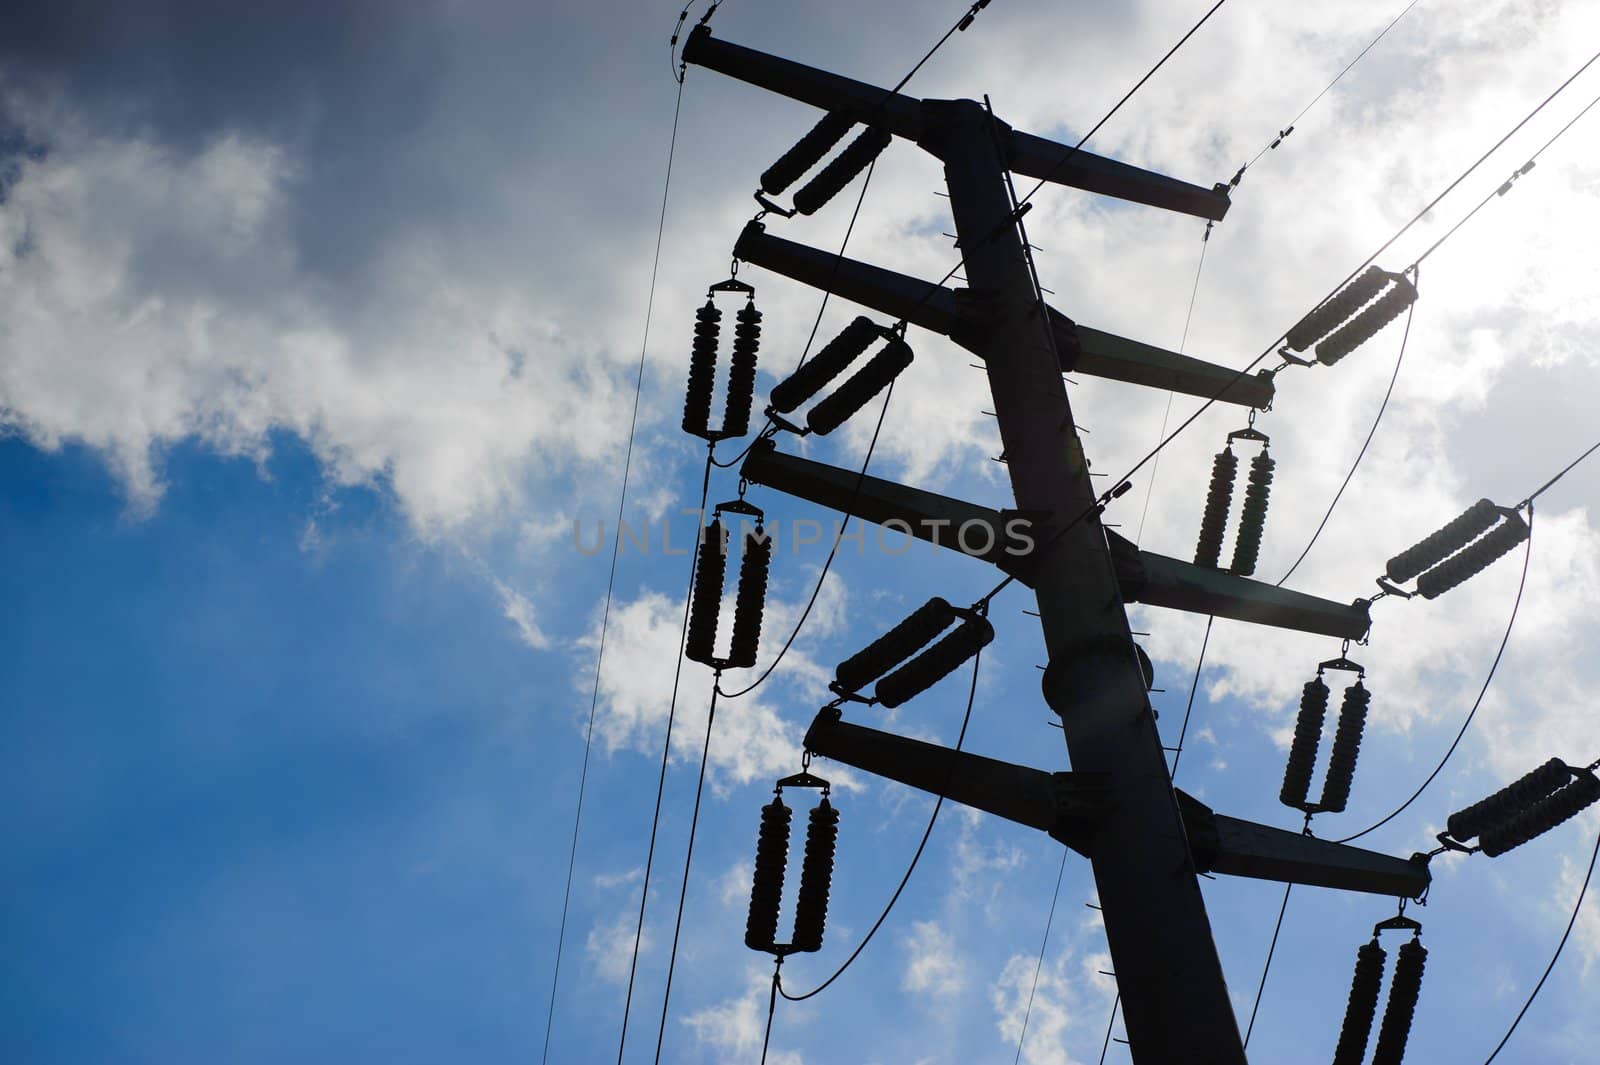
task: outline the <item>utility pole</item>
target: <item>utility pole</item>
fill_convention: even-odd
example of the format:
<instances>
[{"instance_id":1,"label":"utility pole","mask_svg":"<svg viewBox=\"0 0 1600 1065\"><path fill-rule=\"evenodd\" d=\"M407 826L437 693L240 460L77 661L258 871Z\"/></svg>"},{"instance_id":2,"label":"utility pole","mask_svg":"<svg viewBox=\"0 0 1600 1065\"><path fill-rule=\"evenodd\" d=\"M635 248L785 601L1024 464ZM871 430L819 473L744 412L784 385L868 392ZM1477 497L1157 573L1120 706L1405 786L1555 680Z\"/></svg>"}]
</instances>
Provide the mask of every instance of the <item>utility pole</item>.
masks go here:
<instances>
[{"instance_id":1,"label":"utility pole","mask_svg":"<svg viewBox=\"0 0 1600 1065\"><path fill-rule=\"evenodd\" d=\"M1242 1064L1246 1058L1196 875L1201 869L1390 893L1420 894L1427 884L1426 867L1215 815L1174 790L1123 603L1156 573L1166 604L1358 639L1367 629L1366 604L1341 605L1144 553L1105 532L1062 375L1066 368L1256 407L1271 402L1272 382L1085 328L1044 305L1036 292L1008 174L1018 173L1214 220L1228 209L1226 189L1190 185L1013 130L974 100L918 100L716 39L701 25L686 42L684 59L913 141L942 162L969 288L956 292L769 237L757 222L740 239L736 255L945 334L983 359L1018 513L1029 520L1035 549L1023 559L990 558L1034 590L1048 658L1043 698L1060 719L1073 772L1052 774L955 753L841 722L837 711L823 711L806 741L813 751L1048 831L1090 858L1135 1061ZM746 478L877 520L980 513L980 507L786 456L767 445L754 448L742 472Z\"/></svg>"}]
</instances>

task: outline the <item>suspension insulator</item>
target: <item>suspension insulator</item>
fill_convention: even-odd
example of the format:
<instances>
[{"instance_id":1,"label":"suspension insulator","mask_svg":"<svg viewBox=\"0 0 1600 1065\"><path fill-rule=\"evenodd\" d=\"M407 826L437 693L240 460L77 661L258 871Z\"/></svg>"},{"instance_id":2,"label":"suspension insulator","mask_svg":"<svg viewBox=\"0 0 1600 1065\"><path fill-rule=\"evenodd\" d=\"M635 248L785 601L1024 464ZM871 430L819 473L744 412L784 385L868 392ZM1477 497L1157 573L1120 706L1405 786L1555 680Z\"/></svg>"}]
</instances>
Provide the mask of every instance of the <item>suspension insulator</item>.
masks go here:
<instances>
[{"instance_id":1,"label":"suspension insulator","mask_svg":"<svg viewBox=\"0 0 1600 1065\"><path fill-rule=\"evenodd\" d=\"M1397 950L1397 959L1371 1065L1400 1065L1411 1027L1418 998L1428 950L1417 940L1412 938Z\"/></svg>"},{"instance_id":2,"label":"suspension insulator","mask_svg":"<svg viewBox=\"0 0 1600 1065\"><path fill-rule=\"evenodd\" d=\"M1426 599L1433 599L1480 572L1528 538L1529 529L1519 514L1507 514L1507 520L1455 555L1422 574L1417 580L1417 592Z\"/></svg>"},{"instance_id":3,"label":"suspension insulator","mask_svg":"<svg viewBox=\"0 0 1600 1065\"><path fill-rule=\"evenodd\" d=\"M1320 806L1323 811L1336 813L1345 810L1353 779L1371 695L1359 679L1355 684L1346 688L1330 756Z\"/></svg>"},{"instance_id":4,"label":"suspension insulator","mask_svg":"<svg viewBox=\"0 0 1600 1065\"><path fill-rule=\"evenodd\" d=\"M1447 821L1447 833L1458 842L1467 842L1495 824L1506 821L1518 812L1564 786L1571 778L1571 770L1560 758L1553 758L1506 787L1456 813L1451 814Z\"/></svg>"},{"instance_id":5,"label":"suspension insulator","mask_svg":"<svg viewBox=\"0 0 1600 1065\"><path fill-rule=\"evenodd\" d=\"M1374 336L1416 301L1418 292L1408 279L1397 276L1395 286L1330 336L1318 343L1316 349L1316 358L1325 365L1333 365Z\"/></svg>"},{"instance_id":6,"label":"suspension insulator","mask_svg":"<svg viewBox=\"0 0 1600 1065\"><path fill-rule=\"evenodd\" d=\"M821 948L831 887L838 830L839 813L825 797L810 812L800 884L797 897L791 949L797 952L815 952Z\"/></svg>"},{"instance_id":7,"label":"suspension insulator","mask_svg":"<svg viewBox=\"0 0 1600 1065\"><path fill-rule=\"evenodd\" d=\"M1217 568L1218 564L1238 465L1237 458L1229 446L1215 456L1211 479L1207 494L1195 559L1195 565Z\"/></svg>"},{"instance_id":8,"label":"suspension insulator","mask_svg":"<svg viewBox=\"0 0 1600 1065\"><path fill-rule=\"evenodd\" d=\"M1301 352L1327 335L1377 296L1388 283L1388 274L1376 266L1369 266L1364 272L1344 288L1311 311L1287 333L1286 340L1288 347Z\"/></svg>"},{"instance_id":9,"label":"suspension insulator","mask_svg":"<svg viewBox=\"0 0 1600 1065\"><path fill-rule=\"evenodd\" d=\"M1231 572L1238 575L1247 576L1253 574L1260 552L1275 463L1264 448L1251 462L1244 499L1241 510Z\"/></svg>"},{"instance_id":10,"label":"suspension insulator","mask_svg":"<svg viewBox=\"0 0 1600 1065\"><path fill-rule=\"evenodd\" d=\"M879 333L876 324L865 316L858 316L839 334L785 380L773 388L770 397L771 406L779 413L790 413L845 370L852 361L865 351Z\"/></svg>"},{"instance_id":11,"label":"suspension insulator","mask_svg":"<svg viewBox=\"0 0 1600 1065\"><path fill-rule=\"evenodd\" d=\"M980 616L974 616L966 619L949 633L904 665L878 682L874 690L875 697L884 706L894 709L933 685L973 657L993 639L994 631L987 619Z\"/></svg>"},{"instance_id":12,"label":"suspension insulator","mask_svg":"<svg viewBox=\"0 0 1600 1065\"><path fill-rule=\"evenodd\" d=\"M1404 583L1466 546L1497 523L1500 511L1489 499L1480 499L1463 513L1412 547L1392 558L1386 563L1385 574L1392 582Z\"/></svg>"},{"instance_id":13,"label":"suspension insulator","mask_svg":"<svg viewBox=\"0 0 1600 1065\"><path fill-rule=\"evenodd\" d=\"M1386 953L1375 938L1359 948L1345 1016L1333 1059L1333 1065L1361 1065L1375 1016Z\"/></svg>"},{"instance_id":14,"label":"suspension insulator","mask_svg":"<svg viewBox=\"0 0 1600 1065\"><path fill-rule=\"evenodd\" d=\"M772 539L764 533L759 521L754 531L745 533L730 648L727 667L746 668L755 666L763 618L772 551Z\"/></svg>"},{"instance_id":15,"label":"suspension insulator","mask_svg":"<svg viewBox=\"0 0 1600 1065\"><path fill-rule=\"evenodd\" d=\"M1280 794L1280 801L1287 806L1301 810L1305 806L1328 705L1330 692L1325 682L1318 676L1304 685L1300 710L1298 715Z\"/></svg>"},{"instance_id":16,"label":"suspension insulator","mask_svg":"<svg viewBox=\"0 0 1600 1065\"><path fill-rule=\"evenodd\" d=\"M715 519L705 529L699 550L691 598L688 628L685 640L685 654L691 661L715 666L715 641L726 566L725 531L719 519Z\"/></svg>"},{"instance_id":17,"label":"suspension insulator","mask_svg":"<svg viewBox=\"0 0 1600 1065\"><path fill-rule=\"evenodd\" d=\"M1551 830L1600 800L1600 780L1592 772L1579 771L1569 783L1523 809L1505 821L1484 828L1480 834L1480 846L1484 854L1490 857L1498 856Z\"/></svg>"},{"instance_id":18,"label":"suspension insulator","mask_svg":"<svg viewBox=\"0 0 1600 1065\"><path fill-rule=\"evenodd\" d=\"M835 674L835 684L842 692L853 693L885 674L932 640L955 619L954 608L942 597L934 597L869 645L837 666Z\"/></svg>"},{"instance_id":19,"label":"suspension insulator","mask_svg":"<svg viewBox=\"0 0 1600 1065\"><path fill-rule=\"evenodd\" d=\"M722 313L708 296L706 303L697 310L691 351L682 427L685 432L703 438L710 437L709 422Z\"/></svg>"},{"instance_id":20,"label":"suspension insulator","mask_svg":"<svg viewBox=\"0 0 1600 1065\"><path fill-rule=\"evenodd\" d=\"M782 801L781 797L776 797L762 809L745 938L745 943L750 949L775 953L777 928L787 861L792 811Z\"/></svg>"},{"instance_id":21,"label":"suspension insulator","mask_svg":"<svg viewBox=\"0 0 1600 1065\"><path fill-rule=\"evenodd\" d=\"M761 175L760 182L762 190L771 195L779 194L820 161L854 124L854 120L840 112L829 112L793 146L788 150Z\"/></svg>"},{"instance_id":22,"label":"suspension insulator","mask_svg":"<svg viewBox=\"0 0 1600 1065\"><path fill-rule=\"evenodd\" d=\"M856 412L881 391L913 361L912 350L903 339L895 338L879 351L859 370L834 392L819 402L808 411L806 421L811 431L823 435L830 433Z\"/></svg>"},{"instance_id":23,"label":"suspension insulator","mask_svg":"<svg viewBox=\"0 0 1600 1065\"><path fill-rule=\"evenodd\" d=\"M869 126L792 197L794 207L800 214L811 215L841 191L848 183L871 163L887 148L893 136L885 130Z\"/></svg>"},{"instance_id":24,"label":"suspension insulator","mask_svg":"<svg viewBox=\"0 0 1600 1065\"><path fill-rule=\"evenodd\" d=\"M748 302L737 312L734 340L731 353L726 402L720 436L732 438L744 436L748 431L756 378L762 315L753 302Z\"/></svg>"}]
</instances>

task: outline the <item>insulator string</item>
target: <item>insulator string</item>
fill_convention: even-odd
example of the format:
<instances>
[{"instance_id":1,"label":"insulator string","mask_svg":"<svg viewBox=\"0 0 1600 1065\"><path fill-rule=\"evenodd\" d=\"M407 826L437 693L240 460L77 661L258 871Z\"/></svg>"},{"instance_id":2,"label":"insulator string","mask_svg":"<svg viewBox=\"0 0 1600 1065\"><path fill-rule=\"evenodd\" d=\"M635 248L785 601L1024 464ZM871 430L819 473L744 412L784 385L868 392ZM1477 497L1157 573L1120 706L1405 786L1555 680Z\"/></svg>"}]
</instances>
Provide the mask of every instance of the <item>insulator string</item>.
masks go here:
<instances>
[{"instance_id":1,"label":"insulator string","mask_svg":"<svg viewBox=\"0 0 1600 1065\"><path fill-rule=\"evenodd\" d=\"M1509 641L1523 597L1531 559L1533 522L1533 507L1528 508L1528 536L1525 543L1525 554L1521 575L1502 639L1480 690L1456 735L1439 762L1422 783L1400 806L1378 821L1359 832L1335 841L1337 843L1348 843L1365 836L1386 824L1403 812L1429 787L1452 757L1475 717L1494 677Z\"/></svg>"},{"instance_id":2,"label":"insulator string","mask_svg":"<svg viewBox=\"0 0 1600 1065\"><path fill-rule=\"evenodd\" d=\"M784 989L780 978L777 984L778 993L790 1001L804 1001L819 994L833 983L852 965L885 922L906 887L920 860L936 823L945 798L941 794L936 800L925 829L906 871L880 914L863 938L841 965L826 980L808 992L794 996ZM961 751L973 708L981 663L981 650L973 659L972 678L965 710L953 751L957 753Z\"/></svg>"}]
</instances>

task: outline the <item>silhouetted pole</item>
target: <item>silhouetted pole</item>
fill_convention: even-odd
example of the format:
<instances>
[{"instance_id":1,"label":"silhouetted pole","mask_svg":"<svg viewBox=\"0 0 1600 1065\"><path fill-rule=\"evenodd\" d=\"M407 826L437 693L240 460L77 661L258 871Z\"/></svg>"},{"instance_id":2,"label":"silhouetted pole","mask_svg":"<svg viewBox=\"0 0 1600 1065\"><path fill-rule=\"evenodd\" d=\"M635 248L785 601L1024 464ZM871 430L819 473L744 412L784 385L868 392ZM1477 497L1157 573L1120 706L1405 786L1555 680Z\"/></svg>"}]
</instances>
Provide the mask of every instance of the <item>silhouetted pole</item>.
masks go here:
<instances>
[{"instance_id":1,"label":"silhouetted pole","mask_svg":"<svg viewBox=\"0 0 1600 1065\"><path fill-rule=\"evenodd\" d=\"M1050 515L1035 532L1034 585L1049 662L1044 684L1046 701L1060 717L1074 772L1107 773L1114 801L1093 842L1091 858L1133 1057L1140 1063L1243 1063L1245 1056L1117 584L1098 516L1072 521L1096 504L1093 489L1048 328L1036 298L1006 185L1006 165L996 148L1010 131L974 101L925 101L922 145L942 159L969 286L990 311L984 359L1016 503L1022 511Z\"/></svg>"}]
</instances>

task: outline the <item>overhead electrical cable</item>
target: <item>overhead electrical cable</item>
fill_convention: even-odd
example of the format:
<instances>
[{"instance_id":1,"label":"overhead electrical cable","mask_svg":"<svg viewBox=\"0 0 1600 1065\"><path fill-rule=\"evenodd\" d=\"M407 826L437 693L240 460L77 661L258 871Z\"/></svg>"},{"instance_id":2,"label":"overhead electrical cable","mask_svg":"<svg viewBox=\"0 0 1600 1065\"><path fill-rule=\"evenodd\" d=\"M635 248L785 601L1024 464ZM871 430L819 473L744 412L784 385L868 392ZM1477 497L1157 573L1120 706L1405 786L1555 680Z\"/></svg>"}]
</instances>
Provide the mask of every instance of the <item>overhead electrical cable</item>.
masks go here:
<instances>
[{"instance_id":1,"label":"overhead electrical cable","mask_svg":"<svg viewBox=\"0 0 1600 1065\"><path fill-rule=\"evenodd\" d=\"M641 889L638 914L631 956L623 1019L619 1040L618 1065L622 1062L640 949L650 881L653 869L653 858L657 840L665 782L670 753L677 698L679 694L692 595L700 552L693 550L690 554L690 568L678 643L678 652L670 698L655 799ZM709 491L711 449L708 447L698 512L704 514Z\"/></svg>"},{"instance_id":2,"label":"overhead electrical cable","mask_svg":"<svg viewBox=\"0 0 1600 1065\"><path fill-rule=\"evenodd\" d=\"M1503 1037L1485 1061L1484 1065L1490 1065L1506 1045L1538 995L1554 968L1572 932L1583 905L1600 853L1600 836L1597 836L1595 847L1570 918L1549 963Z\"/></svg>"},{"instance_id":3,"label":"overhead electrical cable","mask_svg":"<svg viewBox=\"0 0 1600 1065\"><path fill-rule=\"evenodd\" d=\"M555 1002L557 997L577 848L580 833L594 729L622 534L622 525L638 419L654 298L656 290L683 94L683 84L680 77L677 87L652 264L640 353L637 365L634 397L631 411L607 583L603 606L590 706L588 716L561 913L541 1061L548 1062ZM687 5L677 21L680 28L687 15Z\"/></svg>"},{"instance_id":4,"label":"overhead electrical cable","mask_svg":"<svg viewBox=\"0 0 1600 1065\"><path fill-rule=\"evenodd\" d=\"M1025 1039L1044 958L1048 943L1062 883L1068 851L1063 847L1058 872L1033 976L1014 1059L1014 1065L1019 1062Z\"/></svg>"},{"instance_id":5,"label":"overhead electrical cable","mask_svg":"<svg viewBox=\"0 0 1600 1065\"><path fill-rule=\"evenodd\" d=\"M1256 992L1242 1046L1247 1048L1262 999L1284 919L1293 883L1288 883L1285 887L1283 897Z\"/></svg>"}]
</instances>

